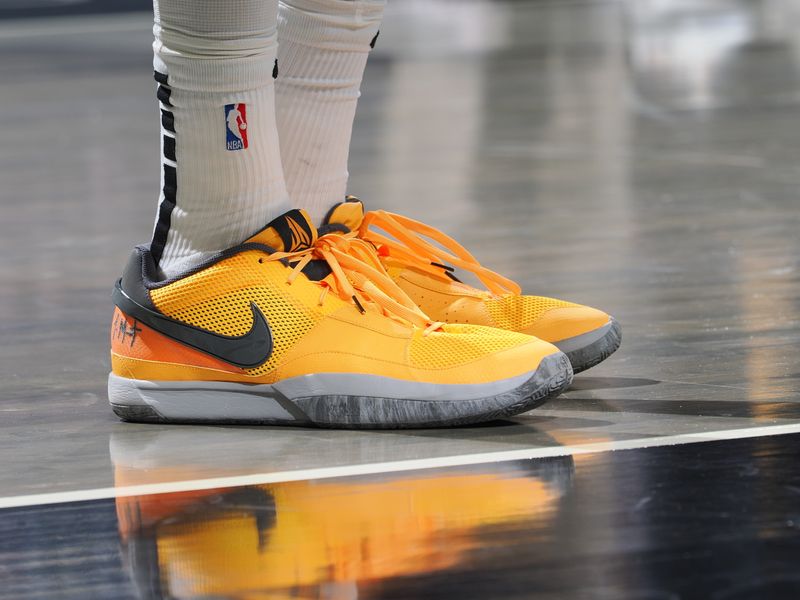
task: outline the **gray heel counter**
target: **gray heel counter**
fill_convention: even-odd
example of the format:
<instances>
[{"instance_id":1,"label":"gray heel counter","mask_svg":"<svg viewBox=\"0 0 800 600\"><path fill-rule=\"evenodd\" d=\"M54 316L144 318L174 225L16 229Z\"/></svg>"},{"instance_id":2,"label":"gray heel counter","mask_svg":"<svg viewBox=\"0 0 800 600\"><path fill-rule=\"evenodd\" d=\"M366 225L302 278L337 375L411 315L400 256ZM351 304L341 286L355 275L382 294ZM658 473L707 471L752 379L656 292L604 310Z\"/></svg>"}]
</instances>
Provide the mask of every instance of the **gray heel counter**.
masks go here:
<instances>
[{"instance_id":1,"label":"gray heel counter","mask_svg":"<svg viewBox=\"0 0 800 600\"><path fill-rule=\"evenodd\" d=\"M138 246L132 252L123 271L122 277L120 281L121 287L125 294L137 303L155 311L155 307L151 300L148 288L147 283L153 281L153 275L155 271L155 267L148 249L142 246Z\"/></svg>"}]
</instances>

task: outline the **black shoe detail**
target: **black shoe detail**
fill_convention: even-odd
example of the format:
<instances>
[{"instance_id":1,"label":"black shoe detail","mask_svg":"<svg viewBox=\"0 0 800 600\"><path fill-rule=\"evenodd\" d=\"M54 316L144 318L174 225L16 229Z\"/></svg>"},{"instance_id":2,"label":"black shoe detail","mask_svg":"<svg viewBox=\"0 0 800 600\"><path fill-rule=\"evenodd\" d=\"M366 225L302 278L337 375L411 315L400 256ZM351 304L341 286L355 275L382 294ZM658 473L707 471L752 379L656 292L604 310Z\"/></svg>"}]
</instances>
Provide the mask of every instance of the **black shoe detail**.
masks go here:
<instances>
[{"instance_id":1,"label":"black shoe detail","mask_svg":"<svg viewBox=\"0 0 800 600\"><path fill-rule=\"evenodd\" d=\"M346 226L342 224L336 223L331 223L320 226L317 230L318 238L331 233L342 233L346 234L352 231Z\"/></svg>"},{"instance_id":2,"label":"black shoe detail","mask_svg":"<svg viewBox=\"0 0 800 600\"><path fill-rule=\"evenodd\" d=\"M129 298L138 304L145 307L155 312L156 308L151 299L148 291L147 282L154 282L156 268L152 260L152 255L142 247L137 247L131 254L123 271L121 282L121 287Z\"/></svg>"},{"instance_id":3,"label":"black shoe detail","mask_svg":"<svg viewBox=\"0 0 800 600\"><path fill-rule=\"evenodd\" d=\"M331 274L332 270L331 268L325 260L312 260L302 269L302 273L310 280L315 281L321 281ZM297 262L290 262L289 266L293 268L296 266Z\"/></svg>"},{"instance_id":4,"label":"black shoe detail","mask_svg":"<svg viewBox=\"0 0 800 600\"><path fill-rule=\"evenodd\" d=\"M273 348L273 337L265 316L261 310L255 303L251 303L253 322L251 329L245 334L240 336L225 336L178 321L139 304L123 291L120 279L115 286L112 295L115 304L122 312L164 335L235 366L243 368L253 368L261 365L269 359Z\"/></svg>"},{"instance_id":5,"label":"black shoe detail","mask_svg":"<svg viewBox=\"0 0 800 600\"><path fill-rule=\"evenodd\" d=\"M315 243L316 235L316 231L312 230L306 218L296 209L294 209L273 220L268 226L274 228L280 237L283 243L284 251L289 252L293 252L309 248Z\"/></svg>"}]
</instances>

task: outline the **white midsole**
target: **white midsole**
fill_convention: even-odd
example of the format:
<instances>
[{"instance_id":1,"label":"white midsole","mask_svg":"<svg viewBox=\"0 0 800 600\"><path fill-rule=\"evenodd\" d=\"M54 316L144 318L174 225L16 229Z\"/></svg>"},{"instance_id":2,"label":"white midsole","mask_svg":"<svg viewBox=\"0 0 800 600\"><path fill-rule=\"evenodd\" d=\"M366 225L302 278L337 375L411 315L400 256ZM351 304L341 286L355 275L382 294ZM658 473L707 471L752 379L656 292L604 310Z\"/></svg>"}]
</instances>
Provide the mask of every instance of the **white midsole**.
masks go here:
<instances>
[{"instance_id":1,"label":"white midsole","mask_svg":"<svg viewBox=\"0 0 800 600\"><path fill-rule=\"evenodd\" d=\"M134 405L154 405L184 397L197 408L203 404L223 401L227 403L262 405L266 399L280 400L322 396L348 396L405 399L413 401L438 401L471 400L499 395L520 387L532 377L535 370L511 378L478 384L438 384L400 380L381 376L349 373L321 373L290 378L274 384L250 384L235 382L193 381L160 381L129 379L109 373L109 399L113 404ZM289 416L278 403L276 416Z\"/></svg>"},{"instance_id":2,"label":"white midsole","mask_svg":"<svg viewBox=\"0 0 800 600\"><path fill-rule=\"evenodd\" d=\"M606 324L596 329L586 333L553 343L560 350L565 353L572 352L586 347L603 338L613 326L613 322L610 320Z\"/></svg>"},{"instance_id":3,"label":"white midsole","mask_svg":"<svg viewBox=\"0 0 800 600\"><path fill-rule=\"evenodd\" d=\"M163 417L170 419L257 419L283 421L296 421L300 419L292 400L301 398L334 396L403 399L413 402L430 402L481 399L503 394L524 385L536 372L532 371L507 379L479 384L437 384L407 381L372 375L333 373L314 374L291 378L274 384L250 384L235 382L191 381L157 381L129 379L110 373L108 384L109 401L113 404L127 407L150 406Z\"/></svg>"}]
</instances>

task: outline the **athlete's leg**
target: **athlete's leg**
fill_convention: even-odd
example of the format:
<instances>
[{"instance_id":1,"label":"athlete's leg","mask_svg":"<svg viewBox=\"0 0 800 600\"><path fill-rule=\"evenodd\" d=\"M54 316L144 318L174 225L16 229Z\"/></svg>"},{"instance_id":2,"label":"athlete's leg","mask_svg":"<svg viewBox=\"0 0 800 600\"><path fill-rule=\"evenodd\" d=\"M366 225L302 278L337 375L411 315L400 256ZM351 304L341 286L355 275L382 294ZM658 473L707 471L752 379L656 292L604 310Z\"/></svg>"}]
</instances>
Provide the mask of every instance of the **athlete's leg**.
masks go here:
<instances>
[{"instance_id":1,"label":"athlete's leg","mask_svg":"<svg viewBox=\"0 0 800 600\"><path fill-rule=\"evenodd\" d=\"M112 324L109 402L122 419L147 422L274 423L344 427L411 427L451 425L489 420L526 411L565 388L573 376L566 356L553 345L525 335L472 326L447 326L432 321L409 301L405 293L378 269L370 245L350 237L322 236L303 211L290 209L282 172L275 120L272 74L275 55L276 0L155 0L155 63L162 107L164 189L152 247L136 247L112 293L116 306ZM312 151L295 153L301 162L337 153L337 163L315 162L304 172L310 177L337 171L340 189L320 198L333 205L344 193L347 149L360 78L382 4L363 0L294 0L289 10L286 64L287 91L297 84L287 122L302 130ZM226 251L204 266L198 263L221 249ZM159 280L154 257L169 280ZM294 202L305 207L313 202L305 195ZM311 39L319 48L300 42Z\"/></svg>"},{"instance_id":2,"label":"athlete's leg","mask_svg":"<svg viewBox=\"0 0 800 600\"><path fill-rule=\"evenodd\" d=\"M276 55L277 0L154 0L155 25L154 64L162 122L162 190L151 249L163 275L169 276L187 270L217 252L241 242L273 218L291 208L283 176L275 118L273 75Z\"/></svg>"},{"instance_id":3,"label":"athlete's leg","mask_svg":"<svg viewBox=\"0 0 800 600\"><path fill-rule=\"evenodd\" d=\"M315 222L319 223L330 207L344 199L348 176L347 161L353 123L362 78L368 54L378 32L386 0L280 0L278 34L279 40L278 58L279 76L276 82L276 108L285 176L290 195L294 203L308 210Z\"/></svg>"}]
</instances>

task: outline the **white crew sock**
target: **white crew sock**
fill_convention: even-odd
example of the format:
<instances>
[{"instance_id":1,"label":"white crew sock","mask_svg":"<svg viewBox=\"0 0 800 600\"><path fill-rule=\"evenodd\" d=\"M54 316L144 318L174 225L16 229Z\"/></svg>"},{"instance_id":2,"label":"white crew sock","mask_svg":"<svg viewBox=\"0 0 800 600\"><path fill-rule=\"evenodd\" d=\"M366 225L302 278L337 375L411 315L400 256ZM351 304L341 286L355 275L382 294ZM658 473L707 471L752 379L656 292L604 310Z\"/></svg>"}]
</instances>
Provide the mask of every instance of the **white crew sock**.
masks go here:
<instances>
[{"instance_id":1,"label":"white crew sock","mask_svg":"<svg viewBox=\"0 0 800 600\"><path fill-rule=\"evenodd\" d=\"M279 75L276 81L276 110L284 171L289 194L294 204L307 210L318 225L331 206L344 200L348 178L347 163L353 123L361 82L371 43L377 35L386 0L280 0L278 28L279 44L278 57Z\"/></svg>"},{"instance_id":2,"label":"white crew sock","mask_svg":"<svg viewBox=\"0 0 800 600\"><path fill-rule=\"evenodd\" d=\"M273 218L291 208L283 175L276 125L273 72L277 48L277 0L154 0L155 25L154 60L162 118L162 192L151 249L164 276L173 276L195 266L212 255L245 240Z\"/></svg>"}]
</instances>

